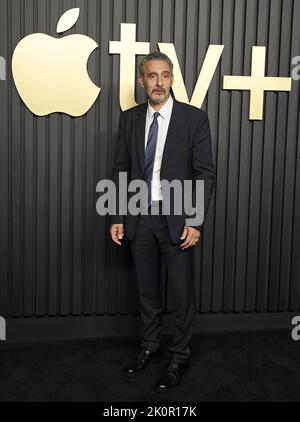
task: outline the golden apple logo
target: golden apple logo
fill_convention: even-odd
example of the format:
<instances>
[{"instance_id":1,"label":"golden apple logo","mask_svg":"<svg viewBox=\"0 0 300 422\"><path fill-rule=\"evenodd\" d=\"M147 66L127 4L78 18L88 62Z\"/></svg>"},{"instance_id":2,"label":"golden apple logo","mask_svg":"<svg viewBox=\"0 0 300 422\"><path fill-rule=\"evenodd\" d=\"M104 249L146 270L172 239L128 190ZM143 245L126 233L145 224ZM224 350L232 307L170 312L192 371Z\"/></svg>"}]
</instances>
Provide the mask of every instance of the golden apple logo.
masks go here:
<instances>
[{"instance_id":1,"label":"golden apple logo","mask_svg":"<svg viewBox=\"0 0 300 422\"><path fill-rule=\"evenodd\" d=\"M90 80L87 70L87 63L91 52L99 45L92 39L82 34L74 34L60 38L55 38L43 33L37 33L26 36L19 42L14 51L12 59L12 69L14 81L18 92L27 107L36 115L43 116L56 112L63 112L75 117L85 114L92 107L100 92L100 88ZM73 8L64 13L59 20L57 27L57 33L61 33L70 29L78 20L80 8Z\"/></svg>"}]
</instances>

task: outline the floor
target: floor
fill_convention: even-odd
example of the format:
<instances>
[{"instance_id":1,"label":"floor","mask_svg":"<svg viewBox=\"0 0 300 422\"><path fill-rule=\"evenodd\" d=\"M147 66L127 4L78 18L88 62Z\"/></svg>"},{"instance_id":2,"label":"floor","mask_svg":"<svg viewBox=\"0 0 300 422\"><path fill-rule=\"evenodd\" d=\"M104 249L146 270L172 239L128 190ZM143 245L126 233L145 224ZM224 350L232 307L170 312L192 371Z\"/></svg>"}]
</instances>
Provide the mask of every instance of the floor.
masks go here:
<instances>
[{"instance_id":1,"label":"floor","mask_svg":"<svg viewBox=\"0 0 300 422\"><path fill-rule=\"evenodd\" d=\"M38 402L42 401L55 402L65 401L72 402L81 401L112 402L195 401L199 402L234 401L300 401L300 341L293 341L289 331L285 330L253 331L202 334L194 335L191 346L192 354L192 365L190 373L186 376L183 383L172 392L162 395L152 389L165 362L155 363L148 367L144 373L132 379L128 379L122 375L121 368L136 355L139 340L131 337L75 340L19 344L0 343L0 402ZM170 338L164 336L163 346L166 353Z\"/></svg>"}]
</instances>

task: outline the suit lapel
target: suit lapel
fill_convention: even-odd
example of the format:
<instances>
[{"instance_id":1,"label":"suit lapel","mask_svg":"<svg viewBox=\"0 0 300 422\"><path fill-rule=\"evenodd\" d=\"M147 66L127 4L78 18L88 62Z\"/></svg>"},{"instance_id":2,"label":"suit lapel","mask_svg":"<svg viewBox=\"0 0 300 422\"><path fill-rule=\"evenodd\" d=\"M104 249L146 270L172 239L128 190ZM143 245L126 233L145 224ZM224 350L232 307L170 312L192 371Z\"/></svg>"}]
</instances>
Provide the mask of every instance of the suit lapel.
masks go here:
<instances>
[{"instance_id":1,"label":"suit lapel","mask_svg":"<svg viewBox=\"0 0 300 422\"><path fill-rule=\"evenodd\" d=\"M176 144L176 140L179 130L181 126L180 120L181 116L180 111L180 103L174 99L173 107L169 124L166 138L162 157L160 173L162 179L163 173L166 167L168 160L175 148Z\"/></svg>"},{"instance_id":2,"label":"suit lapel","mask_svg":"<svg viewBox=\"0 0 300 422\"><path fill-rule=\"evenodd\" d=\"M144 172L144 167L145 145L145 125L146 121L147 103L141 105L141 107L138 112L136 123L136 138L138 157L143 174Z\"/></svg>"}]
</instances>

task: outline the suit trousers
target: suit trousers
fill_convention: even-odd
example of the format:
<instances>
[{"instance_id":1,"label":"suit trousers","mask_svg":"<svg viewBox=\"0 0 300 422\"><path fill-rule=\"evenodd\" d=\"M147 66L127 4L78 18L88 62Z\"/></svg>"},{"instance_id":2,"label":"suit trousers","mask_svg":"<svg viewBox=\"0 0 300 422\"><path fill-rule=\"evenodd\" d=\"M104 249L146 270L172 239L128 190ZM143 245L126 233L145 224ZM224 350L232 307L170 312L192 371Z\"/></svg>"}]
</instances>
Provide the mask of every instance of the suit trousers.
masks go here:
<instances>
[{"instance_id":1,"label":"suit trousers","mask_svg":"<svg viewBox=\"0 0 300 422\"><path fill-rule=\"evenodd\" d=\"M140 345L152 351L158 350L161 346L162 330L162 319L163 309L160 286L161 258L165 259L167 269L168 281L171 291L173 302L171 317L174 328L172 336L172 341L168 348L169 358L179 362L189 360L191 354L190 345L195 317L194 272L194 247L183 250L179 247L183 240L176 244L171 241L167 224L166 216L162 214L162 201L155 201L148 210L148 215L139 215L134 237L130 244L137 278L140 314L142 323L139 333Z\"/></svg>"}]
</instances>

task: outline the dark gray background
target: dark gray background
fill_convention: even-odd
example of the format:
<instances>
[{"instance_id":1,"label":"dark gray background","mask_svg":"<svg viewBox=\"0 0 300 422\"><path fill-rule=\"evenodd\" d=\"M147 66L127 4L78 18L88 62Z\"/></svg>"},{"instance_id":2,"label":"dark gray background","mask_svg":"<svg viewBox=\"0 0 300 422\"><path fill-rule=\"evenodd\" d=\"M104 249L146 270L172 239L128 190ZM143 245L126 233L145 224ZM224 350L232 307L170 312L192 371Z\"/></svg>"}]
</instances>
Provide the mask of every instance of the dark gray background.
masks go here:
<instances>
[{"instance_id":1,"label":"dark gray background","mask_svg":"<svg viewBox=\"0 0 300 422\"><path fill-rule=\"evenodd\" d=\"M202 240L195 250L195 292L200 321L201 314L219 313L218 325L222 328L225 312L231 315L225 328L232 329L241 314L239 327L245 327L252 317L250 326L261 328L268 325L266 315L299 310L300 294L300 218L300 156L298 144L299 114L299 81L292 81L292 92L266 92L263 121L249 121L249 92L222 90L223 75L249 75L251 66L251 46L258 45L267 46L266 75L271 76L290 76L292 57L300 55L300 0L90 0L0 0L0 55L7 59L7 81L0 81L0 253L0 314L22 325L27 316L33 325L39 316L67 317L61 336L67 335L75 315L82 317L76 321L96 321L87 317L99 315L94 335L124 333L131 328L132 317L138 312L134 270L128 243L119 249L109 238L109 219L96 214L96 184L100 179L111 178L113 155L116 146L119 114L119 55L109 55L109 40L120 40L120 23L137 23L137 41L150 41L152 50L157 48L157 42L174 42L189 96L191 96L209 44L224 44L225 48L202 108L206 110L210 120L216 176L216 183ZM102 88L101 94L88 114L80 118L73 118L59 112L46 117L36 117L27 109L18 95L12 79L11 60L13 50L22 37L34 32L45 32L55 37L56 25L63 12L73 7L81 7L81 13L76 26L64 34L81 33L91 36L101 46L92 53L88 66L91 79ZM163 264L162 269L162 290L167 313L173 307ZM84 323L73 335L86 335L88 324ZM145 100L143 93L137 88L137 103ZM57 331L62 325L62 318L55 318ZM200 322L197 329L206 329ZM20 328L14 334L21 336Z\"/></svg>"}]
</instances>

